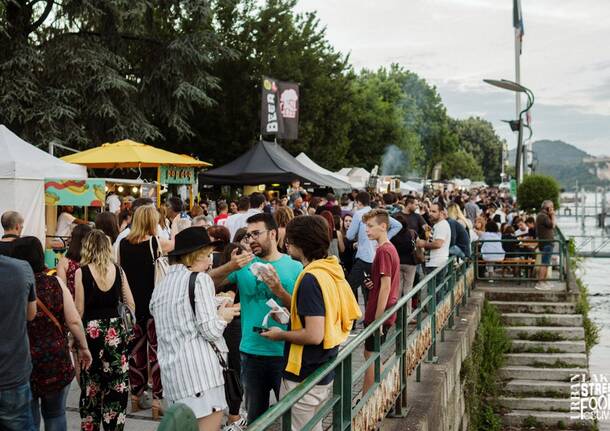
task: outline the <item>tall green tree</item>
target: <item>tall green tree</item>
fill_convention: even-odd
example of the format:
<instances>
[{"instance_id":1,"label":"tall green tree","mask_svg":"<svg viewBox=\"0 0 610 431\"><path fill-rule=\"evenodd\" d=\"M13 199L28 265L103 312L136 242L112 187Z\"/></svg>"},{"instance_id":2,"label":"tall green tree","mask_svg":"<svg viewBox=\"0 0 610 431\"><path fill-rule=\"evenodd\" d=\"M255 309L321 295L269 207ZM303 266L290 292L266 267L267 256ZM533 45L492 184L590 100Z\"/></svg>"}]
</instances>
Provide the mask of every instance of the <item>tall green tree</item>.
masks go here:
<instances>
[{"instance_id":1,"label":"tall green tree","mask_svg":"<svg viewBox=\"0 0 610 431\"><path fill-rule=\"evenodd\" d=\"M443 179L466 178L477 181L483 179L484 175L483 170L481 166L473 155L463 150L459 150L455 152L447 155L443 158L441 176Z\"/></svg>"},{"instance_id":2,"label":"tall green tree","mask_svg":"<svg viewBox=\"0 0 610 431\"><path fill-rule=\"evenodd\" d=\"M349 137L350 141L350 149L347 160L350 165L357 165L370 169L377 164L382 164L382 157L387 147L393 145L404 154L407 165L400 169L400 173L406 173L416 168L420 159L421 151L419 138L415 130L407 126L404 120L409 106L405 100L406 96L403 90L399 74L393 66L391 69L381 68L374 72L366 70L362 71L353 82L352 91Z\"/></svg>"},{"instance_id":3,"label":"tall green tree","mask_svg":"<svg viewBox=\"0 0 610 431\"><path fill-rule=\"evenodd\" d=\"M223 52L212 26L212 17L209 1L165 0L161 2L113 0L65 0L61 3L51 0L0 0L3 5L2 29L0 39L0 92L3 96L0 114L17 133L38 143L54 140L82 148L106 141L129 137L133 139L164 144L195 136L191 124L195 108L212 106L213 101L207 94L219 84L209 72L212 61Z\"/></svg>"},{"instance_id":4,"label":"tall green tree","mask_svg":"<svg viewBox=\"0 0 610 431\"><path fill-rule=\"evenodd\" d=\"M463 120L450 120L451 128L458 138L460 149L472 155L483 169L485 181L490 184L498 183L500 180L503 141L496 133L491 123L478 117L471 117Z\"/></svg>"},{"instance_id":5,"label":"tall green tree","mask_svg":"<svg viewBox=\"0 0 610 431\"><path fill-rule=\"evenodd\" d=\"M315 13L297 14L293 11L296 0L271 0L263 3L255 0L215 2L215 27L222 44L234 51L237 55L220 57L214 64L213 74L219 78L219 89L211 94L218 104L212 108L205 108L198 113L196 127L205 157L218 165L229 161L245 151L260 138L261 79L264 74L280 80L297 82L300 86L299 140L279 142L294 155L302 150L319 163L330 168L342 167L349 149L348 133L351 98L351 82L348 58L331 47Z\"/></svg>"}]
</instances>

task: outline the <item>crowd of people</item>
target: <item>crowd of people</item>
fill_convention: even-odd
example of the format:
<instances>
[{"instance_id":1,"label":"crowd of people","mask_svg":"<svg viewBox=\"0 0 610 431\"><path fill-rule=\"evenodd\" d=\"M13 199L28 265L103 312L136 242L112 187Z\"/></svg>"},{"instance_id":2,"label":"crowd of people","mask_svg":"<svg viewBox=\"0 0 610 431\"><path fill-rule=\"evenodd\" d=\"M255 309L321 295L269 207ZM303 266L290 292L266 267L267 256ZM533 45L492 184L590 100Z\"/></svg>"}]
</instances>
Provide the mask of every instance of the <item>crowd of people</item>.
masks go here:
<instances>
[{"instance_id":1,"label":"crowd of people","mask_svg":"<svg viewBox=\"0 0 610 431\"><path fill-rule=\"evenodd\" d=\"M542 264L536 289L547 289L545 264L550 266L555 219L552 202L545 201L537 218L521 214L510 196L496 189L430 192L424 195L376 194L357 190L342 196L311 196L295 180L286 195L272 198L257 192L234 201L203 202L187 210L181 198L171 197L158 209L145 197L121 203L110 197L106 211L98 213L93 224L72 216L72 208L64 208L59 217L67 248L54 273L45 268L43 244L35 237L22 236L24 218L12 210L0 216L4 233L0 245L0 428L10 430L38 430L42 421L46 430L66 430L65 398L75 377L81 389L79 407L83 430L123 430L130 399L132 412L150 408L156 420L168 405L183 403L195 413L201 430L239 431L262 415L273 401L281 398L338 353L338 348L358 325L369 326L426 275L446 265L452 255L463 260L478 252L487 264L532 251L522 248L527 239L539 239ZM332 394L332 372L292 407L292 430L300 430ZM364 375L363 394L375 383L373 366ZM389 318L382 327L382 341L397 319ZM372 337L365 342L364 356L368 359L374 347Z\"/></svg>"}]
</instances>

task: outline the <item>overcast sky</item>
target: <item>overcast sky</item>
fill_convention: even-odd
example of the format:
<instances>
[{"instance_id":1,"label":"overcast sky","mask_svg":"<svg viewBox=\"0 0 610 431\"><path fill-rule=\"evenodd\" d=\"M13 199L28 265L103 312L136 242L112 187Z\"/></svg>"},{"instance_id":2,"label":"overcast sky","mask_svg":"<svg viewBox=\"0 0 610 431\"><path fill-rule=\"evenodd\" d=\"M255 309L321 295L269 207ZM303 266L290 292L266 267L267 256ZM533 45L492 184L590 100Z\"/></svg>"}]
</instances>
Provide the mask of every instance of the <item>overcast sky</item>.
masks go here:
<instances>
[{"instance_id":1,"label":"overcast sky","mask_svg":"<svg viewBox=\"0 0 610 431\"><path fill-rule=\"evenodd\" d=\"M515 144L515 137L501 120L515 118L515 94L482 84L482 78L502 78L514 80L514 31L512 25L512 0L300 0L297 9L301 11L317 11L322 24L327 27L327 37L338 50L349 54L355 68L375 68L396 62L419 74L438 88L450 115L460 118L477 115L491 121L500 135L506 138L512 148ZM610 0L522 0L525 26L522 60L522 83L534 91L537 100L532 112L534 139L561 139L595 155L610 154Z\"/></svg>"}]
</instances>

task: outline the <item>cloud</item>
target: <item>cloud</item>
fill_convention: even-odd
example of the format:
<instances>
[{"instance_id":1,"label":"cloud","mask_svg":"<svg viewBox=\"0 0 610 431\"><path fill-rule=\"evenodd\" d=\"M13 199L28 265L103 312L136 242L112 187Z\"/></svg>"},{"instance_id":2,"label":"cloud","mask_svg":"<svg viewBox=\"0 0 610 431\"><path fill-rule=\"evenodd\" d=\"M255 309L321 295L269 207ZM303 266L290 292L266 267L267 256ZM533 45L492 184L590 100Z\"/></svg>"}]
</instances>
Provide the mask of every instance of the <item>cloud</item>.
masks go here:
<instances>
[{"instance_id":1,"label":"cloud","mask_svg":"<svg viewBox=\"0 0 610 431\"><path fill-rule=\"evenodd\" d=\"M356 69L365 68L373 69L396 62L417 73L438 87L451 114L460 117L477 114L493 122L499 133L514 141L506 125L497 120L514 117L514 97L507 92L496 90L482 83L483 78L514 78L514 31L512 27L512 2L495 0L330 0L300 0L296 8L301 11L315 10L326 28L329 40L339 51L350 52L350 60ZM606 152L604 139L610 139L610 82L607 77L610 66L610 50L604 48L610 37L610 0L522 0L525 25L525 39L521 58L523 83L534 91L537 99L533 114L536 138L562 139L580 146L593 153Z\"/></svg>"}]
</instances>

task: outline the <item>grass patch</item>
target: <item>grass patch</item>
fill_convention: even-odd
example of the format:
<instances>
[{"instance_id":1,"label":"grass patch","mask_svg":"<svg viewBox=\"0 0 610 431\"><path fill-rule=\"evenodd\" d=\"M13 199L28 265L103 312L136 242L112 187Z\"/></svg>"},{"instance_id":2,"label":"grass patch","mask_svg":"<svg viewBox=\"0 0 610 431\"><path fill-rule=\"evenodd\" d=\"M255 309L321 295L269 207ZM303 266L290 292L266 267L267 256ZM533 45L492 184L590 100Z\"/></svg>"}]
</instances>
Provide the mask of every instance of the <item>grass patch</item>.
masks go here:
<instances>
[{"instance_id":1,"label":"grass patch","mask_svg":"<svg viewBox=\"0 0 610 431\"><path fill-rule=\"evenodd\" d=\"M471 353L462 364L460 376L464 389L466 409L470 418L468 431L502 431L502 423L499 414L501 408L496 400L501 392L501 384L498 371L505 363L505 354L511 349L511 343L502 324L501 315L494 306L485 301L481 315L481 319L473 345Z\"/></svg>"},{"instance_id":2,"label":"grass patch","mask_svg":"<svg viewBox=\"0 0 610 431\"><path fill-rule=\"evenodd\" d=\"M557 360L553 363L535 362L530 366L537 368L582 368L582 366L577 364L568 363L564 361L558 360Z\"/></svg>"},{"instance_id":3,"label":"grass patch","mask_svg":"<svg viewBox=\"0 0 610 431\"><path fill-rule=\"evenodd\" d=\"M538 421L535 417L531 416L527 416L523 421L522 423L522 427L530 429L543 430L544 428L544 424Z\"/></svg>"},{"instance_id":4,"label":"grass patch","mask_svg":"<svg viewBox=\"0 0 610 431\"><path fill-rule=\"evenodd\" d=\"M550 354L555 353L563 353L562 350L554 347L532 346L527 347L521 346L516 346L514 344L510 351L513 353L546 353Z\"/></svg>"},{"instance_id":5,"label":"grass patch","mask_svg":"<svg viewBox=\"0 0 610 431\"><path fill-rule=\"evenodd\" d=\"M528 334L527 332L519 332L517 335L518 339L522 340L537 341L544 341L550 342L557 341L565 341L565 338L559 334L553 332L545 331L539 331L532 334Z\"/></svg>"},{"instance_id":6,"label":"grass patch","mask_svg":"<svg viewBox=\"0 0 610 431\"><path fill-rule=\"evenodd\" d=\"M585 337L585 342L587 354L588 354L593 346L599 343L599 328L589 317L590 305L588 299L588 288L580 278L576 278L576 282L579 290L579 294L576 306L576 312L582 315Z\"/></svg>"},{"instance_id":7,"label":"grass patch","mask_svg":"<svg viewBox=\"0 0 610 431\"><path fill-rule=\"evenodd\" d=\"M539 398L551 398L564 399L570 396L569 393L563 393L559 391L551 390L545 391L537 391L515 392L506 392L505 395L510 396L516 398L528 398L532 397Z\"/></svg>"}]
</instances>

